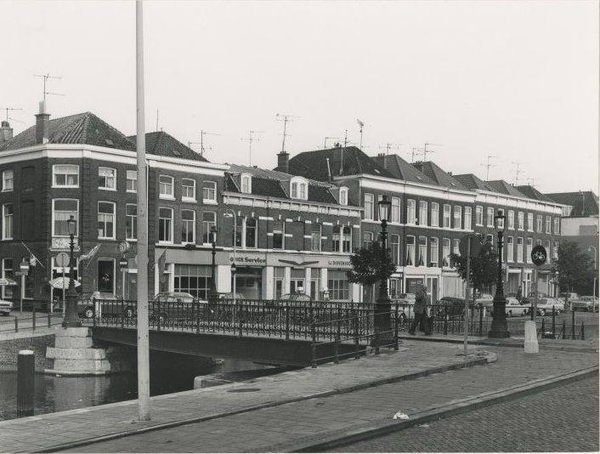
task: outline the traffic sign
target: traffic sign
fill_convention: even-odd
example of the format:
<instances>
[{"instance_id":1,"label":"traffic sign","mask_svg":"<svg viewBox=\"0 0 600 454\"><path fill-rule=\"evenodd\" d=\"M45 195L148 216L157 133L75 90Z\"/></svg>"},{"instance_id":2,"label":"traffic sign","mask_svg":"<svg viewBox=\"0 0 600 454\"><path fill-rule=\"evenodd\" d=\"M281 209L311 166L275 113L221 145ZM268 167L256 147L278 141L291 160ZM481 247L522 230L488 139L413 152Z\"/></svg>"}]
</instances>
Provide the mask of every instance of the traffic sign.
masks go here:
<instances>
[{"instance_id":1,"label":"traffic sign","mask_svg":"<svg viewBox=\"0 0 600 454\"><path fill-rule=\"evenodd\" d=\"M65 267L69 266L69 256L67 253L61 252L56 256L55 261L57 266L60 267Z\"/></svg>"},{"instance_id":2,"label":"traffic sign","mask_svg":"<svg viewBox=\"0 0 600 454\"><path fill-rule=\"evenodd\" d=\"M119 265L122 270L127 268L128 266L128 260L125 258L121 258L119 261Z\"/></svg>"},{"instance_id":3,"label":"traffic sign","mask_svg":"<svg viewBox=\"0 0 600 454\"><path fill-rule=\"evenodd\" d=\"M23 276L27 276L28 274L29 268L29 264L24 259L20 264L20 269L21 273Z\"/></svg>"},{"instance_id":4,"label":"traffic sign","mask_svg":"<svg viewBox=\"0 0 600 454\"><path fill-rule=\"evenodd\" d=\"M546 263L547 259L547 255L546 250L543 246L539 245L537 245L532 249L531 256L532 261L536 266L540 266Z\"/></svg>"},{"instance_id":5,"label":"traffic sign","mask_svg":"<svg viewBox=\"0 0 600 454\"><path fill-rule=\"evenodd\" d=\"M130 245L127 241L123 241L119 243L119 251L123 254L125 254L130 249Z\"/></svg>"},{"instance_id":6,"label":"traffic sign","mask_svg":"<svg viewBox=\"0 0 600 454\"><path fill-rule=\"evenodd\" d=\"M478 236L474 234L467 234L460 239L459 249L461 256L465 257L469 254L467 249L469 240L471 242L470 247L470 254L471 258L477 257L479 255L482 245Z\"/></svg>"}]
</instances>

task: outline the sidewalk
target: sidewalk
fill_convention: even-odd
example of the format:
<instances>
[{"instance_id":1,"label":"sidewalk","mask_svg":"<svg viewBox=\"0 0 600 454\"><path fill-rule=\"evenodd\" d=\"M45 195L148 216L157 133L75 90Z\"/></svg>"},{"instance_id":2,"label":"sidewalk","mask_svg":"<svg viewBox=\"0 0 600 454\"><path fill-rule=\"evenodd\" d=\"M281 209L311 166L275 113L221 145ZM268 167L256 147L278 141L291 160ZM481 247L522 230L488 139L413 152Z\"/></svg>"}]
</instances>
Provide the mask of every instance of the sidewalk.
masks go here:
<instances>
[{"instance_id":1,"label":"sidewalk","mask_svg":"<svg viewBox=\"0 0 600 454\"><path fill-rule=\"evenodd\" d=\"M137 401L115 404L0 422L0 450L34 452L71 449L77 452L231 452L299 450L341 436L392 423L404 423L391 417L400 411L414 419L427 412L435 412L450 406L475 405L492 396L501 396L516 387L524 391L567 374L578 375L598 366L597 354L584 351L577 352L543 349L539 355L525 355L519 348L484 347L491 355L462 357L462 345L439 342L424 342L418 337L403 342L399 352L330 364L234 384L155 397L151 399L152 422L137 422ZM486 357L498 361L485 365Z\"/></svg>"}]
</instances>

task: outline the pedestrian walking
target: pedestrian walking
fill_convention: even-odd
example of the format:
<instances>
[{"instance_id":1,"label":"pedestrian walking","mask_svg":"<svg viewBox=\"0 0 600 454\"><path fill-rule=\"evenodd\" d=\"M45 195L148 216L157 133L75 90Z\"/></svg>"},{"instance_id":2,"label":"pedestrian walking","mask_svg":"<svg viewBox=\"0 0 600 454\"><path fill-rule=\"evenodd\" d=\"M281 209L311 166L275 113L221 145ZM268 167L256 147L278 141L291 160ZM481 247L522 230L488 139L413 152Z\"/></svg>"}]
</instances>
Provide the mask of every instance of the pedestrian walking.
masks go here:
<instances>
[{"instance_id":1,"label":"pedestrian walking","mask_svg":"<svg viewBox=\"0 0 600 454\"><path fill-rule=\"evenodd\" d=\"M430 301L427 291L427 287L421 284L417 289L415 294L414 319L409 330L409 334L415 335L416 326L420 326L427 336L431 334L429 319Z\"/></svg>"}]
</instances>

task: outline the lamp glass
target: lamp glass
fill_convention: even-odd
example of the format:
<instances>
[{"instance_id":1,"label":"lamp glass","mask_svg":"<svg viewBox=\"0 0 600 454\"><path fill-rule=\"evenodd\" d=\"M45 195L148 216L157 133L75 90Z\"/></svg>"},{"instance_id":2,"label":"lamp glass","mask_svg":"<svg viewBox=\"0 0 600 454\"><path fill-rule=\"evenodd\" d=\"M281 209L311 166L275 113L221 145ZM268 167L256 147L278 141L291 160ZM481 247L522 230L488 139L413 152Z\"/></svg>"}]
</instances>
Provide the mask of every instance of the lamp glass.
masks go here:
<instances>
[{"instance_id":1,"label":"lamp glass","mask_svg":"<svg viewBox=\"0 0 600 454\"><path fill-rule=\"evenodd\" d=\"M237 267L235 263L232 263L231 266L231 272L234 273L236 272Z\"/></svg>"},{"instance_id":2,"label":"lamp glass","mask_svg":"<svg viewBox=\"0 0 600 454\"><path fill-rule=\"evenodd\" d=\"M498 232L504 232L505 228L505 218L503 210L498 210L498 214L494 217L495 223L495 227Z\"/></svg>"},{"instance_id":3,"label":"lamp glass","mask_svg":"<svg viewBox=\"0 0 600 454\"><path fill-rule=\"evenodd\" d=\"M68 220L67 219L68 229L69 235L74 236L76 232L76 221L73 215L72 214Z\"/></svg>"},{"instance_id":4,"label":"lamp glass","mask_svg":"<svg viewBox=\"0 0 600 454\"><path fill-rule=\"evenodd\" d=\"M380 221L386 220L385 221L389 221L389 218L391 203L388 198L387 195L383 195L381 200L378 202L379 210L379 217Z\"/></svg>"}]
</instances>

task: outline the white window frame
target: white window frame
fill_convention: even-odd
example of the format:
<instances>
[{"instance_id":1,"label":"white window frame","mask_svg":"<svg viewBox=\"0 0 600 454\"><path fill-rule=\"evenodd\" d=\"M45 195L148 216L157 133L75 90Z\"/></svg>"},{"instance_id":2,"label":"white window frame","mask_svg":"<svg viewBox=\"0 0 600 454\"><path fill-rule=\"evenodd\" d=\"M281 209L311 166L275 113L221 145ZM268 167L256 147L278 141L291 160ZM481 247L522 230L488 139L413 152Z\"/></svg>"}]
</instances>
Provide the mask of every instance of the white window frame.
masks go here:
<instances>
[{"instance_id":1,"label":"white window frame","mask_svg":"<svg viewBox=\"0 0 600 454\"><path fill-rule=\"evenodd\" d=\"M453 253L460 256L460 239L453 239L452 242L452 249Z\"/></svg>"},{"instance_id":2,"label":"white window frame","mask_svg":"<svg viewBox=\"0 0 600 454\"><path fill-rule=\"evenodd\" d=\"M181 224L182 232L181 230L182 235L181 242L183 244L196 244L196 211L191 209L181 209L180 214L181 212ZM191 222L191 231L192 237L191 241L183 240L183 233L184 227L186 227ZM183 214L185 212L192 212L192 220L184 219ZM189 228L186 228L186 237L190 232Z\"/></svg>"},{"instance_id":3,"label":"white window frame","mask_svg":"<svg viewBox=\"0 0 600 454\"><path fill-rule=\"evenodd\" d=\"M2 171L2 192L12 192L14 189L14 170L10 169L9 169ZM7 183L10 182L10 184Z\"/></svg>"},{"instance_id":4,"label":"white window frame","mask_svg":"<svg viewBox=\"0 0 600 454\"><path fill-rule=\"evenodd\" d=\"M484 213L483 206L476 205L475 216L475 225L478 226L483 226L484 222Z\"/></svg>"},{"instance_id":5,"label":"white window frame","mask_svg":"<svg viewBox=\"0 0 600 454\"><path fill-rule=\"evenodd\" d=\"M167 175L159 175L159 199L173 200L175 199L174 194L174 177ZM170 192L169 190L170 187Z\"/></svg>"},{"instance_id":6,"label":"white window frame","mask_svg":"<svg viewBox=\"0 0 600 454\"><path fill-rule=\"evenodd\" d=\"M339 204L344 206L348 205L348 188L346 187L340 187L339 190Z\"/></svg>"},{"instance_id":7,"label":"white window frame","mask_svg":"<svg viewBox=\"0 0 600 454\"><path fill-rule=\"evenodd\" d=\"M391 209L390 222L400 224L401 222L401 199L398 197L392 197L391 200Z\"/></svg>"},{"instance_id":8,"label":"white window frame","mask_svg":"<svg viewBox=\"0 0 600 454\"><path fill-rule=\"evenodd\" d=\"M116 231L117 227L116 220L116 203L108 201L98 201L97 208L97 222L99 226L100 222L100 218L101 214L106 216L111 214L109 213L100 213L100 204L105 204L113 206L112 217L112 236L100 236L100 229L98 226L98 239L116 239ZM108 223L107 221L104 221L105 228ZM107 231L106 227L104 230Z\"/></svg>"},{"instance_id":9,"label":"white window frame","mask_svg":"<svg viewBox=\"0 0 600 454\"><path fill-rule=\"evenodd\" d=\"M73 164L54 164L53 167L52 188L79 188L79 165ZM70 175L76 175L76 184L68 184L68 180ZM57 180L58 175L64 175L65 179L65 184L60 184ZM60 172L64 170L64 173Z\"/></svg>"},{"instance_id":10,"label":"white window frame","mask_svg":"<svg viewBox=\"0 0 600 454\"><path fill-rule=\"evenodd\" d=\"M546 220L545 218L546 224L546 234L551 234L552 232L552 220L551 216L546 216Z\"/></svg>"},{"instance_id":11,"label":"white window frame","mask_svg":"<svg viewBox=\"0 0 600 454\"><path fill-rule=\"evenodd\" d=\"M374 201L375 199L373 194L371 193L364 193L364 219L367 220L374 220Z\"/></svg>"},{"instance_id":12,"label":"white window frame","mask_svg":"<svg viewBox=\"0 0 600 454\"><path fill-rule=\"evenodd\" d=\"M513 262L514 260L514 238L510 235L508 238L507 236L506 256L506 261L509 262Z\"/></svg>"},{"instance_id":13,"label":"white window frame","mask_svg":"<svg viewBox=\"0 0 600 454\"><path fill-rule=\"evenodd\" d=\"M486 214L487 215L486 222L486 226L494 228L495 227L494 223L495 211L494 207L487 207Z\"/></svg>"},{"instance_id":14,"label":"white window frame","mask_svg":"<svg viewBox=\"0 0 600 454\"><path fill-rule=\"evenodd\" d=\"M308 182L306 179L299 177L293 177L290 181L290 198L294 199L303 200L308 200Z\"/></svg>"},{"instance_id":15,"label":"white window frame","mask_svg":"<svg viewBox=\"0 0 600 454\"><path fill-rule=\"evenodd\" d=\"M527 213L527 231L532 232L534 231L534 217L533 213Z\"/></svg>"},{"instance_id":16,"label":"white window frame","mask_svg":"<svg viewBox=\"0 0 600 454\"><path fill-rule=\"evenodd\" d=\"M52 237L69 237L69 234L61 235L57 234L55 230L55 223L57 222L56 217L56 212L55 205L57 201L72 201L76 202L77 208L73 215L76 222L75 236L79 235L78 234L79 226L79 200L70 198L57 198L52 200ZM72 211L63 211L66 213L73 213ZM68 218L64 220L61 222L66 222Z\"/></svg>"},{"instance_id":17,"label":"white window frame","mask_svg":"<svg viewBox=\"0 0 600 454\"><path fill-rule=\"evenodd\" d=\"M559 235L560 233L560 218L556 217L554 219L554 233L555 235Z\"/></svg>"},{"instance_id":18,"label":"white window frame","mask_svg":"<svg viewBox=\"0 0 600 454\"><path fill-rule=\"evenodd\" d=\"M172 207L159 206L158 211L158 221L157 240L159 244L173 244L174 232L174 211ZM170 221L168 226L169 228L164 231L168 233L167 239L160 239L160 226L161 220L165 220ZM161 216L161 210L168 210L170 214L169 218Z\"/></svg>"},{"instance_id":19,"label":"white window frame","mask_svg":"<svg viewBox=\"0 0 600 454\"><path fill-rule=\"evenodd\" d=\"M450 262L451 246L452 248L451 240L448 238L443 238L442 241L442 267L449 267L451 266ZM446 264L443 263L446 262Z\"/></svg>"},{"instance_id":20,"label":"white window frame","mask_svg":"<svg viewBox=\"0 0 600 454\"><path fill-rule=\"evenodd\" d=\"M427 267L428 263L428 238L422 235L418 237L418 248L417 265L415 266L423 266ZM419 263L421 258L423 259L423 264ZM422 238L424 241L424 243L421 242ZM423 253L423 257L421 257L422 252Z\"/></svg>"},{"instance_id":21,"label":"white window frame","mask_svg":"<svg viewBox=\"0 0 600 454\"><path fill-rule=\"evenodd\" d=\"M137 241L137 204L126 204L126 209L125 213L126 221L126 240L131 241ZM127 227L127 220L128 218L132 218L131 225L132 223L132 236L128 236ZM129 207L131 206L135 207L136 211L136 215L134 216L128 213L128 207ZM134 219L135 221L132 220Z\"/></svg>"},{"instance_id":22,"label":"white window frame","mask_svg":"<svg viewBox=\"0 0 600 454\"><path fill-rule=\"evenodd\" d=\"M405 252L406 254L404 259L407 266L416 266L416 237L412 235L406 235L406 248ZM408 240L412 239L412 243L413 244ZM409 262L409 257L411 263L407 263Z\"/></svg>"},{"instance_id":23,"label":"white window frame","mask_svg":"<svg viewBox=\"0 0 600 454\"><path fill-rule=\"evenodd\" d=\"M202 243L205 244L211 244L211 239L210 226L213 225L217 228L218 227L217 220L217 213L213 211L205 211L203 212L202 213ZM205 221L204 219L204 215L210 213L213 215L213 221ZM207 242L204 241L204 235L206 231L206 239L209 241Z\"/></svg>"},{"instance_id":24,"label":"white window frame","mask_svg":"<svg viewBox=\"0 0 600 454\"><path fill-rule=\"evenodd\" d=\"M543 233L543 215L536 215L536 231L539 233Z\"/></svg>"},{"instance_id":25,"label":"white window frame","mask_svg":"<svg viewBox=\"0 0 600 454\"><path fill-rule=\"evenodd\" d=\"M524 241L522 237L517 237L517 254L516 261L519 263L523 263L524 243Z\"/></svg>"},{"instance_id":26,"label":"white window frame","mask_svg":"<svg viewBox=\"0 0 600 454\"><path fill-rule=\"evenodd\" d=\"M182 201L187 202L196 202L196 180L191 178L182 178L181 182L182 190ZM191 197L184 194L186 190L183 188L189 188L191 187L192 189L192 193L193 195ZM186 182L190 182L193 184L186 184Z\"/></svg>"},{"instance_id":27,"label":"white window frame","mask_svg":"<svg viewBox=\"0 0 600 454\"><path fill-rule=\"evenodd\" d=\"M7 203L2 205L2 240L12 240L14 236L14 205L11 201L11 203ZM7 215L7 209L10 205L12 208L12 213L9 215ZM7 218L9 218L11 222L7 222ZM8 229L8 224L10 224L10 229Z\"/></svg>"},{"instance_id":28,"label":"white window frame","mask_svg":"<svg viewBox=\"0 0 600 454\"><path fill-rule=\"evenodd\" d=\"M463 226L465 230L471 230L472 228L472 207L468 206L465 206L464 209L464 226Z\"/></svg>"},{"instance_id":29,"label":"white window frame","mask_svg":"<svg viewBox=\"0 0 600 454\"><path fill-rule=\"evenodd\" d=\"M429 202L421 200L423 201L419 201L419 216L418 221L419 225L423 226L427 226L428 224L428 203Z\"/></svg>"},{"instance_id":30,"label":"white window frame","mask_svg":"<svg viewBox=\"0 0 600 454\"><path fill-rule=\"evenodd\" d=\"M431 264L436 267L438 267L439 263L439 239L436 237L431 237L429 240L429 253L430 255L429 260L429 264Z\"/></svg>"},{"instance_id":31,"label":"white window frame","mask_svg":"<svg viewBox=\"0 0 600 454\"><path fill-rule=\"evenodd\" d=\"M137 193L137 183L138 179L137 170L127 170L126 173L126 192L135 193Z\"/></svg>"},{"instance_id":32,"label":"white window frame","mask_svg":"<svg viewBox=\"0 0 600 454\"><path fill-rule=\"evenodd\" d=\"M524 212L522 211L518 211L517 216L517 227L519 231L524 231L525 229L525 219Z\"/></svg>"},{"instance_id":33,"label":"white window frame","mask_svg":"<svg viewBox=\"0 0 600 454\"><path fill-rule=\"evenodd\" d=\"M442 227L445 228L451 229L452 227L452 208L450 204L444 204L443 207L443 212Z\"/></svg>"},{"instance_id":34,"label":"white window frame","mask_svg":"<svg viewBox=\"0 0 600 454\"><path fill-rule=\"evenodd\" d=\"M206 180L208 181L203 181L202 188L202 199L204 204L217 204L217 183L214 181L210 181ZM210 192L213 192L214 195L213 198L210 198ZM208 190L208 194L204 193Z\"/></svg>"},{"instance_id":35,"label":"white window frame","mask_svg":"<svg viewBox=\"0 0 600 454\"><path fill-rule=\"evenodd\" d=\"M240 189L242 193L251 194L252 192L252 176L249 174L241 174L240 180L241 182Z\"/></svg>"},{"instance_id":36,"label":"white window frame","mask_svg":"<svg viewBox=\"0 0 600 454\"><path fill-rule=\"evenodd\" d=\"M463 228L462 221L463 223L462 216L462 206L458 205L454 205L453 216L453 228L456 229L461 229Z\"/></svg>"},{"instance_id":37,"label":"white window frame","mask_svg":"<svg viewBox=\"0 0 600 454\"><path fill-rule=\"evenodd\" d=\"M513 210L508 210L507 225L507 229L514 230L515 230L515 214Z\"/></svg>"},{"instance_id":38,"label":"white window frame","mask_svg":"<svg viewBox=\"0 0 600 454\"><path fill-rule=\"evenodd\" d=\"M435 202L431 202L431 226L434 227L439 227L439 203Z\"/></svg>"},{"instance_id":39,"label":"white window frame","mask_svg":"<svg viewBox=\"0 0 600 454\"><path fill-rule=\"evenodd\" d=\"M407 211L406 218L406 224L416 224L416 200L414 199L407 199L406 202L406 207Z\"/></svg>"},{"instance_id":40,"label":"white window frame","mask_svg":"<svg viewBox=\"0 0 600 454\"><path fill-rule=\"evenodd\" d=\"M533 238L529 237L526 240L526 254L525 261L528 263L532 263L531 254L533 247Z\"/></svg>"},{"instance_id":41,"label":"white window frame","mask_svg":"<svg viewBox=\"0 0 600 454\"><path fill-rule=\"evenodd\" d=\"M98 167L98 176L99 180L103 177L105 186L100 186L100 180L98 183L98 189L112 191L117 191L117 171L115 168L103 167ZM112 175L102 175L103 170L106 173L112 173ZM112 186L109 184L112 179Z\"/></svg>"}]
</instances>

